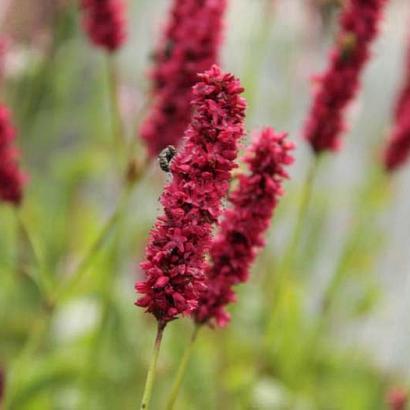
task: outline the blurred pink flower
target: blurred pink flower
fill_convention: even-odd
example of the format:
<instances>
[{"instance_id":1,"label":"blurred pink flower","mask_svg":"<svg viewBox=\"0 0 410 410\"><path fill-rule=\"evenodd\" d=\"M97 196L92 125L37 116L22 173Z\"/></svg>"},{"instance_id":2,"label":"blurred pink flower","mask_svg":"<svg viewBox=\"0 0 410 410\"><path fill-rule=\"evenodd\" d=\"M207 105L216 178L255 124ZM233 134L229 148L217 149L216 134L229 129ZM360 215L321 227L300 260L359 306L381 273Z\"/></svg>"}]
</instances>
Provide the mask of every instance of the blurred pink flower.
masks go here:
<instances>
[{"instance_id":1,"label":"blurred pink flower","mask_svg":"<svg viewBox=\"0 0 410 410\"><path fill-rule=\"evenodd\" d=\"M91 41L97 46L105 48L109 52L115 52L122 46L126 39L126 28L125 5L124 0L81 0L81 7L83 10L83 22L85 29L88 34Z\"/></svg>"},{"instance_id":2,"label":"blurred pink flower","mask_svg":"<svg viewBox=\"0 0 410 410\"><path fill-rule=\"evenodd\" d=\"M23 190L24 176L20 170L18 164L18 152L14 145L15 131L11 123L9 110L5 106L0 104L0 200L11 203L16 206L20 204L23 194Z\"/></svg>"},{"instance_id":3,"label":"blurred pink flower","mask_svg":"<svg viewBox=\"0 0 410 410\"><path fill-rule=\"evenodd\" d=\"M396 387L391 389L388 393L387 397L387 401L390 410L405 410L408 402L408 391L402 388Z\"/></svg>"},{"instance_id":4,"label":"blurred pink flower","mask_svg":"<svg viewBox=\"0 0 410 410\"><path fill-rule=\"evenodd\" d=\"M405 74L403 84L398 97L395 109L394 118L394 122L391 134L386 148L384 154L384 166L389 171L393 171L403 165L410 155L410 35L409 37L407 55L404 72Z\"/></svg>"},{"instance_id":5,"label":"blurred pink flower","mask_svg":"<svg viewBox=\"0 0 410 410\"><path fill-rule=\"evenodd\" d=\"M221 200L226 194L229 188L230 172L235 166L234 161L237 155L237 143L243 134L245 102L239 95L244 91L239 82L233 75L222 72L217 66L213 66L210 70L199 76L200 81L194 86L192 104L194 115L184 137L185 143L170 164L172 179L165 189L161 199L165 213L157 219L146 250L146 260L140 264L146 275L146 281L136 283L136 290L144 295L135 303L154 315L159 322L165 323L176 318L179 314L189 314L196 308L199 296L205 287L204 267L205 269L204 255L210 245L212 228L221 212Z\"/></svg>"},{"instance_id":6,"label":"blurred pink flower","mask_svg":"<svg viewBox=\"0 0 410 410\"><path fill-rule=\"evenodd\" d=\"M304 136L316 154L326 150L337 150L341 143L340 136L347 129L344 117L346 108L355 97L360 87L360 77L364 67L370 56L370 46L378 32L378 25L382 18L382 13L387 0L347 0L346 5L340 19L340 30L336 46L331 50L329 65L324 73L316 77L318 85L314 96L313 103L304 128Z\"/></svg>"},{"instance_id":7,"label":"blurred pink flower","mask_svg":"<svg viewBox=\"0 0 410 410\"><path fill-rule=\"evenodd\" d=\"M283 192L282 185L284 179L288 177L284 167L293 163L293 158L290 154L294 147L292 143L288 141L286 133L277 133L271 128L265 128L257 134L245 157L245 161L248 165L250 173L239 175L239 186L230 196L229 201L231 205L223 214L218 233L212 244L210 251L210 263L206 271L208 288L203 294L199 302L199 306L194 315L196 321L200 323L215 321L218 326L224 326L229 322L230 316L225 310L225 306L235 300L234 286L247 281L250 267L256 256L258 250L264 246L264 236L268 228L274 211Z\"/></svg>"},{"instance_id":8,"label":"blurred pink flower","mask_svg":"<svg viewBox=\"0 0 410 410\"><path fill-rule=\"evenodd\" d=\"M181 138L191 118L191 110L190 101L192 97L192 87L197 79L197 74L210 68L213 64L218 62L218 54L220 46L224 12L226 7L226 0L174 0L169 19L159 46L154 55L154 66L151 72L153 101L152 107L140 129L141 138L146 142L150 155L155 156L168 145L177 145Z\"/></svg>"}]
</instances>

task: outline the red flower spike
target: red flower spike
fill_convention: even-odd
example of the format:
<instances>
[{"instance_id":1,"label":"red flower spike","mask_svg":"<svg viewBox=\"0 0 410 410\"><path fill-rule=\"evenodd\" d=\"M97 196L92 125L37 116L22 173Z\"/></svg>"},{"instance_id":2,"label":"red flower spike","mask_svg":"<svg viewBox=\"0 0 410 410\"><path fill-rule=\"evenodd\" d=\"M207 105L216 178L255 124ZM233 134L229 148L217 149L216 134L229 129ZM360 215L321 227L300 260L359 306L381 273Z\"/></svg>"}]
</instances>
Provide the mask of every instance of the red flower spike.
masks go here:
<instances>
[{"instance_id":1,"label":"red flower spike","mask_svg":"<svg viewBox=\"0 0 410 410\"><path fill-rule=\"evenodd\" d=\"M341 144L341 135L347 128L344 117L346 108L355 97L360 87L360 77L364 67L370 56L370 47L378 32L378 26L382 16L383 8L388 0L347 0L345 8L340 19L340 30L336 44L331 52L329 65L326 71L318 77L318 83L310 113L305 124L304 137L310 144L313 150L317 154L327 150L337 151Z\"/></svg>"},{"instance_id":2,"label":"red flower spike","mask_svg":"<svg viewBox=\"0 0 410 410\"><path fill-rule=\"evenodd\" d=\"M410 155L410 36L409 39L405 69L405 77L395 108L394 125L386 148L384 154L384 165L387 171L391 172L394 171L404 164Z\"/></svg>"},{"instance_id":3,"label":"red flower spike","mask_svg":"<svg viewBox=\"0 0 410 410\"><path fill-rule=\"evenodd\" d=\"M154 56L154 66L150 74L153 82L152 94L153 98L153 104L147 117L140 129L140 135L146 143L151 157L158 155L168 145L178 145L191 117L192 86L197 82L197 74L209 69L213 64L218 63L218 52L220 47L223 24L223 17L226 6L226 0L174 0L167 25L161 42Z\"/></svg>"},{"instance_id":4,"label":"red flower spike","mask_svg":"<svg viewBox=\"0 0 410 410\"><path fill-rule=\"evenodd\" d=\"M110 53L117 51L122 46L125 41L127 36L126 31L126 20L125 13L126 13L124 0L81 0L81 7L83 11L83 25L92 43L99 47L105 48Z\"/></svg>"},{"instance_id":5,"label":"red flower spike","mask_svg":"<svg viewBox=\"0 0 410 410\"><path fill-rule=\"evenodd\" d=\"M20 170L18 164L18 160L19 154L17 150L14 146L15 131L11 123L9 110L5 106L0 104L0 200L18 206L22 200L23 192L24 176Z\"/></svg>"},{"instance_id":6,"label":"red flower spike","mask_svg":"<svg viewBox=\"0 0 410 410\"><path fill-rule=\"evenodd\" d=\"M165 213L159 217L151 233L149 243L146 249L146 258L141 267L146 276L146 280L135 284L136 291L144 295L137 300L136 305L143 307L161 322L165 323L174 319L181 314L189 314L197 307L199 295L205 288L205 266L204 255L210 245L212 227L221 213L221 200L229 189L230 171L235 167L234 163L237 153L237 144L244 132L243 123L244 119L245 101L239 96L243 91L239 81L230 74L223 73L217 66L213 66L210 70L199 76L200 80L194 87L192 105L194 113L191 123L185 132L184 143L180 151L169 164L173 180L165 187L161 200Z\"/></svg>"},{"instance_id":7,"label":"red flower spike","mask_svg":"<svg viewBox=\"0 0 410 410\"><path fill-rule=\"evenodd\" d=\"M225 310L226 305L235 301L234 286L247 281L250 267L256 256L258 250L264 246L264 235L269 227L271 218L280 198L283 193L282 184L284 179L289 178L284 167L293 163L293 158L290 154L294 147L292 143L288 141L286 133L277 133L271 128L266 128L256 134L253 144L248 149L245 159L250 171L248 175L239 175L239 186L231 195L229 199L231 205L223 214L218 233L212 244L210 251L210 262L206 272L208 289L202 294L199 304L199 308L194 313L194 320L199 323L214 322L219 326L224 326L229 322L230 316Z\"/></svg>"}]
</instances>

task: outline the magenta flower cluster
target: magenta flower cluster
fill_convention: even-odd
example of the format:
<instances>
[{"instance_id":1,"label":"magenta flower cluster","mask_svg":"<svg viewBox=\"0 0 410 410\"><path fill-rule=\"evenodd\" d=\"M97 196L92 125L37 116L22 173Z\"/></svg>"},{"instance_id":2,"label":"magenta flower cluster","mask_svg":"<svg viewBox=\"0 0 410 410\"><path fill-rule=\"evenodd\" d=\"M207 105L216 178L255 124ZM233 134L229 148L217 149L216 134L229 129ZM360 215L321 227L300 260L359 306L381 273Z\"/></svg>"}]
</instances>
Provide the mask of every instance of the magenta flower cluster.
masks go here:
<instances>
[{"instance_id":1,"label":"magenta flower cluster","mask_svg":"<svg viewBox=\"0 0 410 410\"><path fill-rule=\"evenodd\" d=\"M218 62L218 52L220 47L224 13L226 6L226 0L174 0L169 19L159 46L154 55L154 66L151 72L151 76L153 83L152 95L153 103L146 119L140 128L140 135L147 145L150 156L155 156L168 145L177 145L190 121L191 109L192 88L197 80L197 74L209 69L212 65Z\"/></svg>"},{"instance_id":2,"label":"magenta flower cluster","mask_svg":"<svg viewBox=\"0 0 410 410\"><path fill-rule=\"evenodd\" d=\"M385 168L389 171L394 171L404 164L410 155L410 36L409 39L406 62L405 65L405 76L395 109L394 122L392 131L390 136L389 141L384 153L384 162Z\"/></svg>"},{"instance_id":3,"label":"magenta flower cluster","mask_svg":"<svg viewBox=\"0 0 410 410\"><path fill-rule=\"evenodd\" d=\"M348 105L357 94L360 84L360 77L364 67L370 56L370 45L377 35L379 23L382 17L382 13L387 0L346 0L346 5L340 20L340 31L337 44L331 52L329 66L323 74L317 77L318 85L311 110L305 125L304 135L316 154L326 150L337 150L341 143L341 134L346 130L345 111Z\"/></svg>"},{"instance_id":4,"label":"magenta flower cluster","mask_svg":"<svg viewBox=\"0 0 410 410\"><path fill-rule=\"evenodd\" d=\"M125 5L124 0L81 0L81 7L83 10L83 25L92 43L107 50L109 52L114 52L122 46L126 39L126 28Z\"/></svg>"},{"instance_id":5,"label":"magenta flower cluster","mask_svg":"<svg viewBox=\"0 0 410 410\"><path fill-rule=\"evenodd\" d=\"M15 131L11 122L10 113L7 107L0 104L0 200L18 206L22 199L23 194L24 174L19 170L18 161L19 154L14 145Z\"/></svg>"},{"instance_id":6,"label":"magenta flower cluster","mask_svg":"<svg viewBox=\"0 0 410 410\"><path fill-rule=\"evenodd\" d=\"M234 161L237 155L237 145L244 131L243 127L245 102L239 95L244 91L238 80L231 75L221 71L217 66L213 66L210 70L199 76L200 81L194 86L192 104L194 112L192 120L185 133L183 146L170 165L172 180L165 188L161 201L165 213L159 217L151 233L149 243L146 249L146 258L141 267L147 277L145 281L136 283L136 290L143 295L135 303L154 315L159 322L165 323L174 319L181 314L189 314L197 308L199 295L206 287L204 274L205 266L204 255L210 245L212 228L221 213L221 199L227 194L230 178L230 172L235 166Z\"/></svg>"},{"instance_id":7,"label":"magenta flower cluster","mask_svg":"<svg viewBox=\"0 0 410 410\"><path fill-rule=\"evenodd\" d=\"M294 161L291 155L294 145L288 141L286 133L276 133L272 128L266 128L257 134L245 157L249 170L249 174L240 174L238 187L234 190L229 199L230 205L223 214L218 233L213 242L210 251L210 261L206 272L207 280L207 289L202 295L194 317L198 323L213 322L220 326L224 326L229 322L230 316L225 310L226 305L235 301L235 295L233 287L248 280L250 267L256 256L257 252L264 244L264 235L269 227L273 212L277 205L279 198L283 193L282 185L284 180L288 177L285 167Z\"/></svg>"}]
</instances>

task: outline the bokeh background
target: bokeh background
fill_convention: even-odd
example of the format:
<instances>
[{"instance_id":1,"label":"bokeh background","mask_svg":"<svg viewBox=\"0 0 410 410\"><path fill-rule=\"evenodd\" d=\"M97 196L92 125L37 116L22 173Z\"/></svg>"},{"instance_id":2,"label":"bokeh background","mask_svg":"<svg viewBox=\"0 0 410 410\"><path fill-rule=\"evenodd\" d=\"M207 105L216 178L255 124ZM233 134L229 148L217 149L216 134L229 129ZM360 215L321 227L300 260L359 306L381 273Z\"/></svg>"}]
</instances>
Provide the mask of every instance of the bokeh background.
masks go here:
<instances>
[{"instance_id":1,"label":"bokeh background","mask_svg":"<svg viewBox=\"0 0 410 410\"><path fill-rule=\"evenodd\" d=\"M266 327L272 295L265 291L275 285L275 267L290 238L312 154L300 135L311 97L312 75L323 69L337 26L337 17L341 2L328 0L231 0L226 21L222 66L242 79L248 104L247 131L266 125L288 132L297 145L296 159L265 248L253 268L251 281L238 289L238 303L231 308L233 322L225 329L203 329L191 359L177 409L283 409L364 410L387 408L386 396L392 388L407 389L410 373L410 296L410 217L410 165L392 176L385 175L379 155L389 132L394 101L403 73L410 9L408 0L390 0L371 61L365 71L362 90L349 111L350 130L345 136L343 150L326 156L320 164L299 247L295 251L295 267L277 303L273 318ZM50 323L43 322L47 307L37 284L43 278L52 289L70 277L98 238L121 198L125 153L115 148L112 133L106 59L104 53L91 46L82 30L76 2L49 0L0 0L0 32L12 42L6 55L2 95L12 110L25 170L29 175L24 204L18 215L7 206L0 206L0 369L11 392L6 405L14 409L130 409L138 407L157 325L152 318L133 306L135 296L133 288L149 231L159 211L158 199L167 177L155 163L150 164L113 228L95 253L85 276L69 297L57 307ZM149 103L147 69L170 3L165 0L129 1L129 40L117 56L121 110L129 140L136 138L136 129ZM162 409L193 326L187 317L170 324L163 341L152 408ZM144 146L136 144L136 159L144 158Z\"/></svg>"}]
</instances>

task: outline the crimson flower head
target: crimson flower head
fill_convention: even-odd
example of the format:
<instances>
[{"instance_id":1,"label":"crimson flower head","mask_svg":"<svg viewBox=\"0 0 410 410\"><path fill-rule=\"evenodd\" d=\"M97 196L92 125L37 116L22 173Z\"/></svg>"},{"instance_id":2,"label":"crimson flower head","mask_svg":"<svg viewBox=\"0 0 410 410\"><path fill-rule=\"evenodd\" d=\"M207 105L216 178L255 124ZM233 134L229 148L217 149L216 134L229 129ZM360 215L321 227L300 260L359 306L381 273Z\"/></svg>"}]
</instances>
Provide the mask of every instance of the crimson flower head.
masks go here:
<instances>
[{"instance_id":1,"label":"crimson flower head","mask_svg":"<svg viewBox=\"0 0 410 410\"><path fill-rule=\"evenodd\" d=\"M218 63L218 52L220 48L224 12L226 8L226 0L173 0L169 19L160 43L154 55L154 65L150 74L153 83L152 90L153 104L146 119L140 129L140 135L147 145L150 155L154 157L169 145L177 145L190 121L191 115L192 86L197 82L197 74L209 69L212 65Z\"/></svg>"},{"instance_id":2,"label":"crimson flower head","mask_svg":"<svg viewBox=\"0 0 410 410\"><path fill-rule=\"evenodd\" d=\"M290 153L295 146L288 141L286 133L277 133L271 128L266 128L257 134L245 157L249 170L248 174L239 175L239 185L229 198L230 205L223 214L218 233L212 243L210 251L210 261L206 271L207 281L207 289L201 296L198 309L194 312L194 318L197 323L214 322L219 326L224 326L230 321L230 316L225 310L226 305L235 301L235 294L232 287L248 280L250 267L256 256L258 250L264 246L264 235L269 227L271 218L280 197L283 193L282 185L284 180L288 177L285 167L294 161Z\"/></svg>"},{"instance_id":3,"label":"crimson flower head","mask_svg":"<svg viewBox=\"0 0 410 410\"><path fill-rule=\"evenodd\" d=\"M405 163L410 154L410 35L409 39L405 69L405 76L401 90L395 108L394 122L391 134L386 148L384 154L384 165L387 171L391 172L397 169Z\"/></svg>"},{"instance_id":4,"label":"crimson flower head","mask_svg":"<svg viewBox=\"0 0 410 410\"><path fill-rule=\"evenodd\" d=\"M337 151L341 144L341 134L346 130L345 115L346 108L355 97L360 87L360 77L364 67L370 56L370 47L378 32L378 27L386 0L347 0L345 8L340 19L340 30L337 43L331 52L329 65L325 72L317 77L318 82L312 106L304 127L304 136L316 154L328 150Z\"/></svg>"},{"instance_id":5,"label":"crimson flower head","mask_svg":"<svg viewBox=\"0 0 410 410\"><path fill-rule=\"evenodd\" d=\"M117 51L123 44L126 39L126 30L125 5L124 0L81 0L81 7L83 11L83 25L92 43L99 47L105 48L110 53Z\"/></svg>"},{"instance_id":6,"label":"crimson flower head","mask_svg":"<svg viewBox=\"0 0 410 410\"><path fill-rule=\"evenodd\" d=\"M146 251L146 258L140 265L146 276L146 281L136 283L136 290L143 295L135 303L154 315L159 322L166 323L181 314L190 314L197 306L199 295L205 288L204 270L205 266L204 255L210 244L212 227L219 217L221 210L221 200L226 194L229 188L230 172L235 166L234 161L237 155L237 144L244 131L243 127L245 102L239 95L244 91L239 82L233 75L222 72L215 64L210 70L199 76L200 80L194 87L192 104L194 113L192 120L184 135L184 143L180 151L172 160L170 164L172 180L165 188L161 200L164 210L163 215L159 217L150 235L150 239Z\"/></svg>"},{"instance_id":7,"label":"crimson flower head","mask_svg":"<svg viewBox=\"0 0 410 410\"><path fill-rule=\"evenodd\" d=\"M11 123L9 110L5 106L0 104L0 200L18 206L22 200L23 192L24 176L20 170L18 164L18 152L14 145L15 131Z\"/></svg>"}]
</instances>

